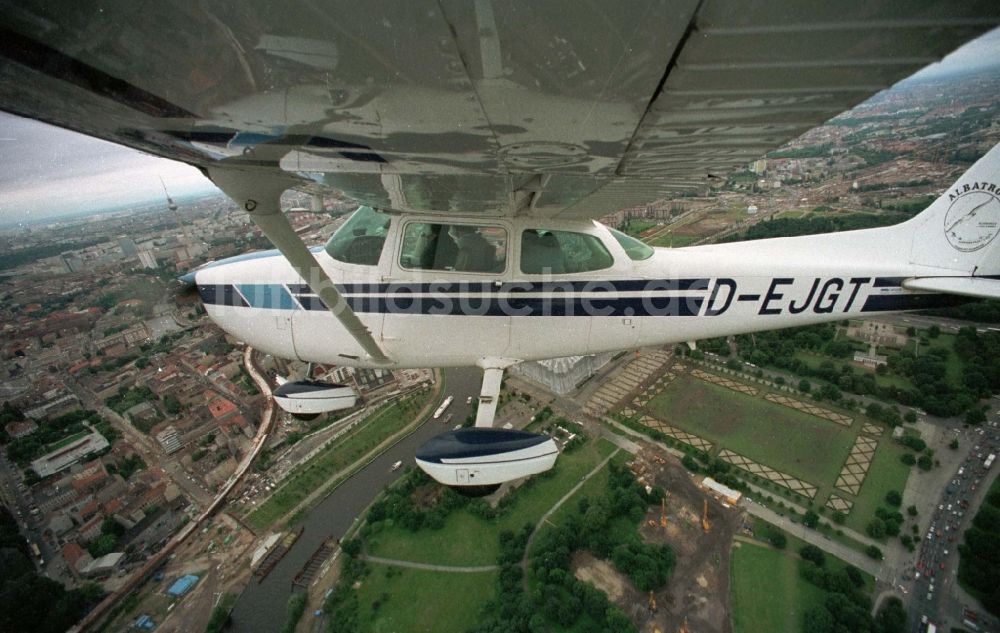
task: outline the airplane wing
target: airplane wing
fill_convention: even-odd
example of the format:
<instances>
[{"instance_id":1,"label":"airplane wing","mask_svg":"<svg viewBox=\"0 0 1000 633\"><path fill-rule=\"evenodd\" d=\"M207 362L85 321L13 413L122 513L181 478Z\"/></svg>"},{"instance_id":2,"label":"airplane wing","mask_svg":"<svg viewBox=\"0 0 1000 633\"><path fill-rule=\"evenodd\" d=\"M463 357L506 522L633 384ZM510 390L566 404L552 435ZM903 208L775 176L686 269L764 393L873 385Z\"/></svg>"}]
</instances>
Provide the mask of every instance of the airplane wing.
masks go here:
<instances>
[{"instance_id":1,"label":"airplane wing","mask_svg":"<svg viewBox=\"0 0 1000 633\"><path fill-rule=\"evenodd\" d=\"M192 165L286 172L303 191L339 191L360 202L385 209L586 218L702 187L858 103L1000 23L1000 4L992 0L857 0L780 3L763 0L655 0L644 2L438 0L227 2L109 0L100 4L0 0L0 108ZM268 152L250 151L267 143Z\"/></svg>"}]
</instances>

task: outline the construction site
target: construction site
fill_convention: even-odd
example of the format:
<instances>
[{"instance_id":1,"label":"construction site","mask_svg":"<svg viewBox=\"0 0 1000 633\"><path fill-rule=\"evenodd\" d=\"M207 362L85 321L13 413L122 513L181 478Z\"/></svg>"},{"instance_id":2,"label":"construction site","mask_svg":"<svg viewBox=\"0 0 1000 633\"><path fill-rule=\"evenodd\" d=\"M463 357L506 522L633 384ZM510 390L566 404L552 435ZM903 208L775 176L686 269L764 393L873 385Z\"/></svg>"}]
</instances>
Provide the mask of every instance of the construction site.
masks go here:
<instances>
[{"instance_id":1,"label":"construction site","mask_svg":"<svg viewBox=\"0 0 1000 633\"><path fill-rule=\"evenodd\" d=\"M111 631L134 630L138 620L150 621L158 631L179 633L185 631L204 631L215 607L229 594L234 595L239 593L251 577L251 569L247 564L252 548L257 542L256 536L226 513L221 513L178 548L176 552L134 596L126 601L104 630ZM179 593L170 593L178 579L197 577Z\"/></svg>"},{"instance_id":2,"label":"construction site","mask_svg":"<svg viewBox=\"0 0 1000 633\"><path fill-rule=\"evenodd\" d=\"M730 552L734 537L742 525L741 511L715 492L700 485L701 478L692 476L676 459L655 448L643 448L628 465L641 485L664 488L667 495L660 506L652 507L641 523L640 533L644 541L654 544L668 544L674 552L675 564L667 585L659 591L643 593L609 563L584 552L575 553L573 560L573 571L577 578L592 584L606 593L609 600L623 610L642 633L727 633L731 632L729 589Z\"/></svg>"}]
</instances>

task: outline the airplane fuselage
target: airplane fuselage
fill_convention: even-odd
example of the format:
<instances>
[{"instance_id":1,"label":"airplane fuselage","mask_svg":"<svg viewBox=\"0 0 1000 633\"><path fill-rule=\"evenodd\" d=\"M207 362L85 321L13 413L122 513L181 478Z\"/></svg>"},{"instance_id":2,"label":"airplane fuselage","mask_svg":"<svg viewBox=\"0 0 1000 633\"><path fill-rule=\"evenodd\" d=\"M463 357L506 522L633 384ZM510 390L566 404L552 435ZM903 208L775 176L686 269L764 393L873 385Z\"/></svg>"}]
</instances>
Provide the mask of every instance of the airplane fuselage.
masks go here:
<instances>
[{"instance_id":1,"label":"airplane fuselage","mask_svg":"<svg viewBox=\"0 0 1000 633\"><path fill-rule=\"evenodd\" d=\"M470 366L495 358L509 363L691 341L737 333L788 327L949 304L956 300L948 295L910 292L901 286L905 279L946 273L885 254L909 251L910 232L897 227L835 234L673 249L658 248L643 259L634 259L605 226L589 221L490 220L487 227L474 218L392 216L376 263L358 265L337 260L321 247L311 249L321 265L397 367ZM211 318L232 335L276 356L315 362L359 366L372 366L354 339L337 322L316 294L278 253L230 263L222 262L197 272L197 282ZM449 270L414 270L403 240L407 223L467 222L506 239L490 248L503 263L495 272L474 273ZM593 236L607 249L612 261L605 269L582 272L523 273L522 236L538 229Z\"/></svg>"}]
</instances>

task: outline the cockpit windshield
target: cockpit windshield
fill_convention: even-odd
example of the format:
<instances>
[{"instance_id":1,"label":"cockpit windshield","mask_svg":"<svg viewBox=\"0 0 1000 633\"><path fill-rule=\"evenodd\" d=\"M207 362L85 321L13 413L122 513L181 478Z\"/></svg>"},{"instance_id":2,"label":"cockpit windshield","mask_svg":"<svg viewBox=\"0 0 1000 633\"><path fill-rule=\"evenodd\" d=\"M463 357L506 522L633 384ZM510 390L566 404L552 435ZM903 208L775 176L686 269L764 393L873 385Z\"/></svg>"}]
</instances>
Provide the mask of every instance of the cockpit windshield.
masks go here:
<instances>
[{"instance_id":1,"label":"cockpit windshield","mask_svg":"<svg viewBox=\"0 0 1000 633\"><path fill-rule=\"evenodd\" d=\"M630 236L609 227L609 230L612 235L625 251L629 258L635 261L639 261L647 259L654 254L654 249L646 244Z\"/></svg>"},{"instance_id":2,"label":"cockpit windshield","mask_svg":"<svg viewBox=\"0 0 1000 633\"><path fill-rule=\"evenodd\" d=\"M383 248L391 220L390 216L367 206L362 206L330 237L325 246L325 250L333 259L346 263L364 265L377 265Z\"/></svg>"}]
</instances>

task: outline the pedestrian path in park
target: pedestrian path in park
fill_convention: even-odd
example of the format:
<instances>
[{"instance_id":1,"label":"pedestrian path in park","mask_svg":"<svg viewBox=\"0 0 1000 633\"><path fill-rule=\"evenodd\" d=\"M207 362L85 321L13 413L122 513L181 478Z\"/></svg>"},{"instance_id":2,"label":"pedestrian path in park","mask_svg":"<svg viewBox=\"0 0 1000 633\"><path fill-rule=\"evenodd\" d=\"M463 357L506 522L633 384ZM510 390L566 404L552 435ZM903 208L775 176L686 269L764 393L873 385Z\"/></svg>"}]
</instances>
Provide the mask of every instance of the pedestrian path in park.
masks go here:
<instances>
[{"instance_id":1,"label":"pedestrian path in park","mask_svg":"<svg viewBox=\"0 0 1000 633\"><path fill-rule=\"evenodd\" d=\"M726 462L751 474L762 478L781 486L810 499L814 498L818 490L817 486L804 481L761 464L727 449L722 449L719 454L719 458Z\"/></svg>"},{"instance_id":2,"label":"pedestrian path in park","mask_svg":"<svg viewBox=\"0 0 1000 633\"><path fill-rule=\"evenodd\" d=\"M870 467L878 443L877 439L860 434L857 438L838 479L835 485L836 489L854 496L858 494Z\"/></svg>"},{"instance_id":3,"label":"pedestrian path in park","mask_svg":"<svg viewBox=\"0 0 1000 633\"><path fill-rule=\"evenodd\" d=\"M842 426L849 427L853 424L853 418L838 412L829 410L782 394L771 393L765 396L765 400L801 411L820 418L829 420Z\"/></svg>"},{"instance_id":4,"label":"pedestrian path in park","mask_svg":"<svg viewBox=\"0 0 1000 633\"><path fill-rule=\"evenodd\" d=\"M707 440L696 435L691 434L671 426L655 418L648 415L643 415L639 420L640 423L678 441L689 445L706 453L711 452L713 448L713 444Z\"/></svg>"},{"instance_id":5,"label":"pedestrian path in park","mask_svg":"<svg viewBox=\"0 0 1000 633\"><path fill-rule=\"evenodd\" d=\"M753 396L758 395L759 391L755 388L743 383L734 381L727 378L698 369L692 369L691 375L704 381L709 382L746 395Z\"/></svg>"},{"instance_id":6,"label":"pedestrian path in park","mask_svg":"<svg viewBox=\"0 0 1000 633\"><path fill-rule=\"evenodd\" d=\"M671 357L670 353L660 350L643 353L630 362L607 381L592 395L584 408L585 412L599 418L609 411L615 410L654 376L661 371Z\"/></svg>"}]
</instances>

